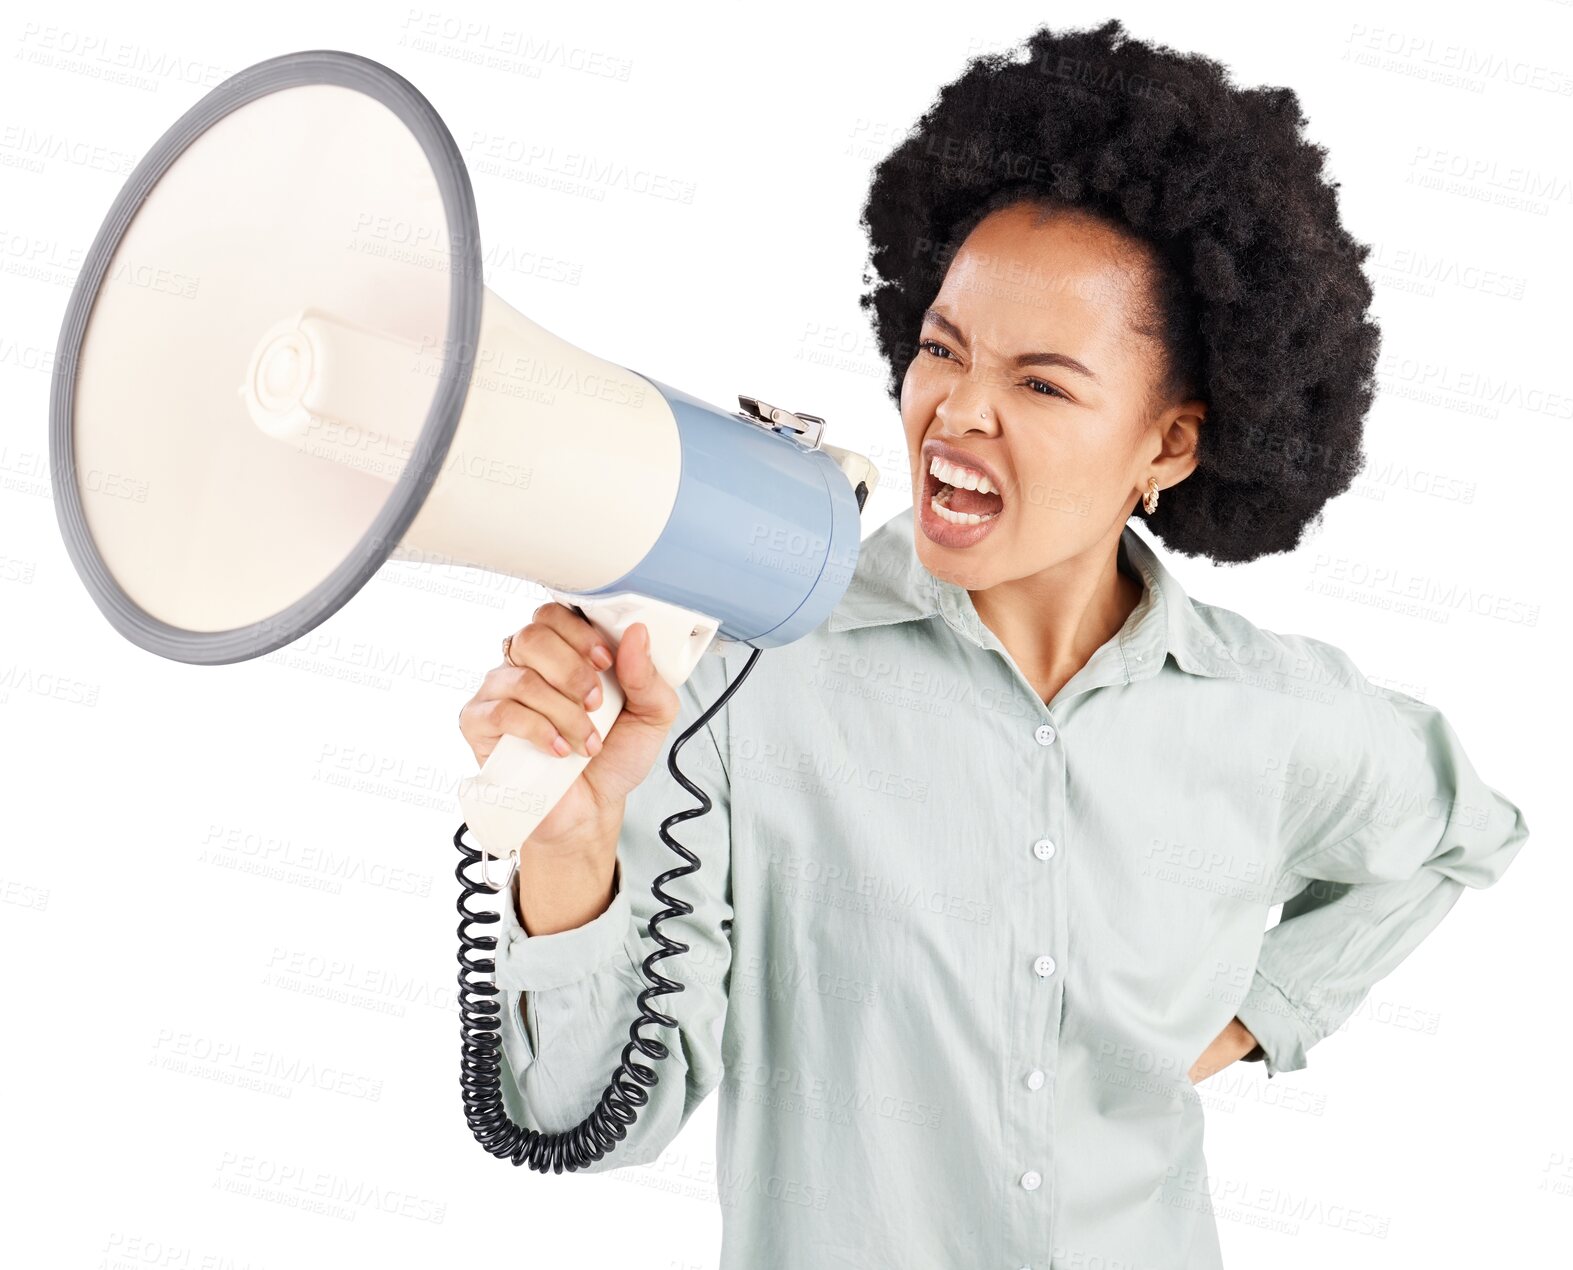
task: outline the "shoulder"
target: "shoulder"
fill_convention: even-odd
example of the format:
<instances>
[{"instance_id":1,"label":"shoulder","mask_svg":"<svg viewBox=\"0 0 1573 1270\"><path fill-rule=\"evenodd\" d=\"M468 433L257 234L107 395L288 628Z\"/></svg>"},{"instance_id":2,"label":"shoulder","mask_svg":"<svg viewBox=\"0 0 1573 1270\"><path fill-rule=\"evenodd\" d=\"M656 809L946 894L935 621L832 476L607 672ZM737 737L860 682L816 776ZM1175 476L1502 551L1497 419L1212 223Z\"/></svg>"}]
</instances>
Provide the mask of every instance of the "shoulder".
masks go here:
<instances>
[{"instance_id":1,"label":"shoulder","mask_svg":"<svg viewBox=\"0 0 1573 1270\"><path fill-rule=\"evenodd\" d=\"M1181 620L1177 622L1173 650L1183 669L1238 683L1248 688L1315 703L1387 710L1401 702L1414 700L1397 690L1373 681L1349 652L1329 641L1301 633L1268 629L1232 608L1188 599Z\"/></svg>"},{"instance_id":2,"label":"shoulder","mask_svg":"<svg viewBox=\"0 0 1573 1270\"><path fill-rule=\"evenodd\" d=\"M1374 681L1348 651L1334 643L1302 633L1271 630L1224 606L1196 603L1191 608L1199 636L1192 644L1207 661L1204 673L1233 687L1215 706L1199 713L1250 767L1253 788L1264 801L1273 805L1286 860L1292 864L1329 843L1347 842L1352 850L1364 844L1363 830L1388 830L1408 816L1431 814L1442 781L1438 766L1454 740L1447 722L1436 708L1392 687Z\"/></svg>"}]
</instances>

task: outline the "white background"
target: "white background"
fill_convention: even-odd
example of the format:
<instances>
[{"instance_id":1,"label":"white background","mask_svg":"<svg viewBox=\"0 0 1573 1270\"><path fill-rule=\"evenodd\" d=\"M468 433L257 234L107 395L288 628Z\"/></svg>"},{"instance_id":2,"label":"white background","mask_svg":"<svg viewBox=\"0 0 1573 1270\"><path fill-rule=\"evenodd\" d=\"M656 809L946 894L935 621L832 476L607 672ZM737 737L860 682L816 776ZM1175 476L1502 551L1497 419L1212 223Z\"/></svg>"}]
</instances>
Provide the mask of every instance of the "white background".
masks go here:
<instances>
[{"instance_id":1,"label":"white background","mask_svg":"<svg viewBox=\"0 0 1573 1270\"><path fill-rule=\"evenodd\" d=\"M51 501L46 423L52 352L76 268L129 168L201 93L247 64L296 49L338 47L379 59L413 81L440 111L471 165L492 289L570 342L728 407L740 391L828 417L831 441L877 457L885 480L864 518L870 531L910 501L903 438L857 298L866 247L857 223L870 169L973 54L1015 45L1043 21L1088 26L1111 11L1078 4L521 5L462 0L438 9L312 4L95 6L25 0L0 20L0 769L5 775L0 961L4 968L4 1261L27 1266L431 1267L467 1264L714 1266L719 1244L712 1097L658 1165L594 1177L542 1176L491 1159L470 1138L458 1099L453 783L474 769L456 714L542 596L533 586L477 572L393 563L312 636L255 662L214 669L173 664L129 645L101 617L64 554ZM1301 551L1232 570L1166 556L1191 595L1345 648L1371 677L1442 706L1484 777L1524 808L1533 836L1499 887L1465 896L1437 931L1298 1072L1266 1082L1261 1064L1236 1064L1203 1086L1218 1224L1231 1267L1545 1266L1573 1229L1573 1083L1568 1074L1566 731L1568 440L1567 325L1573 7L1544 0L1470 8L1321 3L1268 28L1259 6L1121 5L1131 34L1220 58L1242 82L1292 85L1339 181L1347 226L1367 243L1385 343L1366 474ZM302 1207L324 1191L340 1197L326 1214Z\"/></svg>"}]
</instances>

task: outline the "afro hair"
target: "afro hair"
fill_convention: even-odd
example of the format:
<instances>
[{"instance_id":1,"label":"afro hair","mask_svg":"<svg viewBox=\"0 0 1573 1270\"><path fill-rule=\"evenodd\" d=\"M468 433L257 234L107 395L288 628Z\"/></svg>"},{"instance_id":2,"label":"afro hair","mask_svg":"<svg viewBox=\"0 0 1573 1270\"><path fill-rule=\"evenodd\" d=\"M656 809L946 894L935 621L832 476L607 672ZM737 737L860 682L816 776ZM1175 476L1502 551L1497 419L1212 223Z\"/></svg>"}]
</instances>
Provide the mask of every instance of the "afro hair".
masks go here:
<instances>
[{"instance_id":1,"label":"afro hair","mask_svg":"<svg viewBox=\"0 0 1573 1270\"><path fill-rule=\"evenodd\" d=\"M1373 293L1361 267L1371 248L1354 240L1338 221L1337 183L1323 176L1324 148L1305 139L1299 100L1289 87L1237 87L1218 61L1131 39L1116 18L1083 32L1040 29L1012 52L973 58L874 172L861 220L871 242L861 307L872 310L875 338L890 371L888 392L899 405L901 380L916 350L923 315L964 237L989 211L1021 201L1088 212L1145 244L1157 266L1150 290L1152 334L1166 361L1155 377L1154 405L1196 398L1208 403L1193 473L1165 494L1148 521L1153 533L1176 552L1234 564L1293 549L1330 499L1347 490L1364 465L1363 420L1373 398L1380 330L1366 317Z\"/></svg>"}]
</instances>

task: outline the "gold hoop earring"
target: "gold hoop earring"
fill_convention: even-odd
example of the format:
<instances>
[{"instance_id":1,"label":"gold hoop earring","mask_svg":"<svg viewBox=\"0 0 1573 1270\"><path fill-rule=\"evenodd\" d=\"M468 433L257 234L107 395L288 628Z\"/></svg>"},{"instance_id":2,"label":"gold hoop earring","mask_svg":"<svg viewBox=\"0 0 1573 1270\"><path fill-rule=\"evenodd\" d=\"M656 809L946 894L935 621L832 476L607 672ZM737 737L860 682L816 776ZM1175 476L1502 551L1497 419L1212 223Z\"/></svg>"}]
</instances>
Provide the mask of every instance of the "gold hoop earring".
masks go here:
<instances>
[{"instance_id":1,"label":"gold hoop earring","mask_svg":"<svg viewBox=\"0 0 1573 1270\"><path fill-rule=\"evenodd\" d=\"M1149 477L1147 490L1142 499L1142 503L1145 513L1149 516L1154 513L1158 505L1159 497L1159 489L1156 477Z\"/></svg>"}]
</instances>

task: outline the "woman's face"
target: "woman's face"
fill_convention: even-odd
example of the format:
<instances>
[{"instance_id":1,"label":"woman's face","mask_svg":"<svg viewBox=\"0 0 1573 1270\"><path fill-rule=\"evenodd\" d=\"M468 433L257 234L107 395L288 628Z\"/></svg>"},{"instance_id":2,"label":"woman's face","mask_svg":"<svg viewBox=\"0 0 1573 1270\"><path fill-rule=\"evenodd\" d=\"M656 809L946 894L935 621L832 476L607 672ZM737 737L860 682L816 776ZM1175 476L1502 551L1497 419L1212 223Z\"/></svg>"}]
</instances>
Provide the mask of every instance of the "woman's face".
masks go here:
<instances>
[{"instance_id":1,"label":"woman's face","mask_svg":"<svg viewBox=\"0 0 1573 1270\"><path fill-rule=\"evenodd\" d=\"M920 346L902 381L901 414L914 474L916 548L930 572L973 591L1037 573L1119 534L1152 473L1166 490L1194 469L1194 443L1204 408L1200 402L1177 403L1156 414L1144 407L1162 364L1158 345L1130 325L1141 318L1147 266L1143 254L1114 230L1086 215L1058 213L1039 225L1037 207L1019 204L990 213L965 239L921 325ZM947 488L930 470L936 449L957 455L993 474L994 494ZM956 526L929 505L935 495L954 512L989 517L977 526Z\"/></svg>"}]
</instances>

